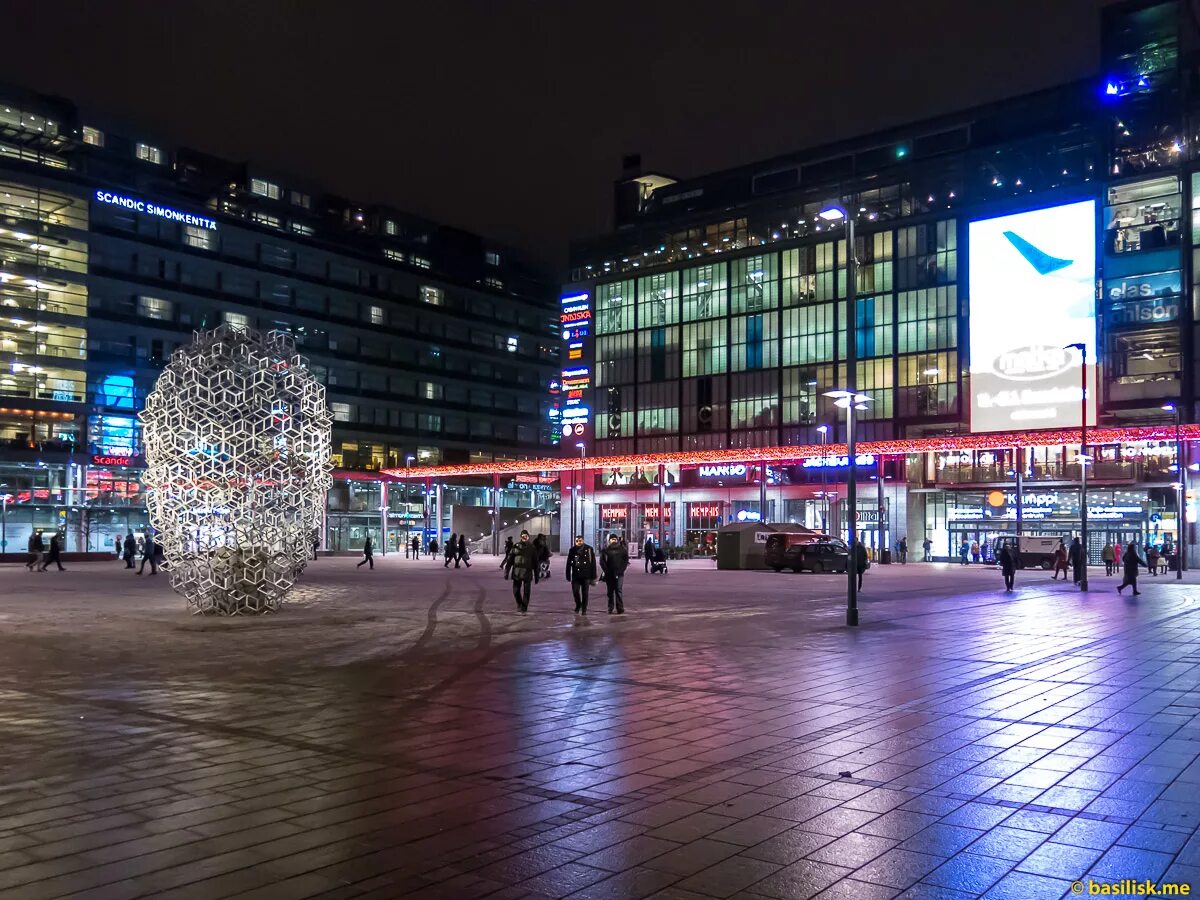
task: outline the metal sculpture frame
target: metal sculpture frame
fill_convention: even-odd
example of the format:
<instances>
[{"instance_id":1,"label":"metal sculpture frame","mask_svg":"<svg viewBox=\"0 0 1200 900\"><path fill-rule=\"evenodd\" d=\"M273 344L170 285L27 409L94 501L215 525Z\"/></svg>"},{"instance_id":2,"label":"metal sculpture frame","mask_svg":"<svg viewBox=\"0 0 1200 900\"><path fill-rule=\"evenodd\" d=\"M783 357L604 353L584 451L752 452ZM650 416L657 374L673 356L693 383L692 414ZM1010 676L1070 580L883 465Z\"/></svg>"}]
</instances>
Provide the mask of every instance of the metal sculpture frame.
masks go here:
<instances>
[{"instance_id":1,"label":"metal sculpture frame","mask_svg":"<svg viewBox=\"0 0 1200 900\"><path fill-rule=\"evenodd\" d=\"M223 325L195 333L193 343L175 350L141 411L147 468L144 477L150 521L163 550L173 589L185 597L193 614L240 615L276 612L308 561L315 534L321 529L326 493L332 485L331 418L323 385L309 372L290 335L275 331L264 333Z\"/></svg>"}]
</instances>

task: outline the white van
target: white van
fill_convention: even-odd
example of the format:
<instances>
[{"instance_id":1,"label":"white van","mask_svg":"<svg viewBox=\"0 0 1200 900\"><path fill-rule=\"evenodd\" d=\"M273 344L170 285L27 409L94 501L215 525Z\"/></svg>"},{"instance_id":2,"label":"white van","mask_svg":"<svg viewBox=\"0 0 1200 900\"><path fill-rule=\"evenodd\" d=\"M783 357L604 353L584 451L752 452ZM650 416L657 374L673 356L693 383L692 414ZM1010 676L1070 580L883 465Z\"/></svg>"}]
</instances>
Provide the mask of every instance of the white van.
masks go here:
<instances>
[{"instance_id":1,"label":"white van","mask_svg":"<svg viewBox=\"0 0 1200 900\"><path fill-rule=\"evenodd\" d=\"M1047 571L1053 568L1055 551L1059 545L1061 538L1057 536L1002 535L993 539L993 558L997 559L1001 548L1006 545L1016 551L1016 568L1040 568Z\"/></svg>"}]
</instances>

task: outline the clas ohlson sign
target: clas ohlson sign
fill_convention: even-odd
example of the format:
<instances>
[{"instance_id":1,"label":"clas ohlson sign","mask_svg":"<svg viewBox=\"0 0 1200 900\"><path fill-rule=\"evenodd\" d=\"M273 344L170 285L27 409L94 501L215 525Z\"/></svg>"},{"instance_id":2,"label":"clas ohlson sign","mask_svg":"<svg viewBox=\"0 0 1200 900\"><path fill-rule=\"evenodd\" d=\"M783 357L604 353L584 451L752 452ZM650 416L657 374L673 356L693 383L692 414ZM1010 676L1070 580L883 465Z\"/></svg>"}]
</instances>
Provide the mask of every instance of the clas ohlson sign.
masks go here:
<instances>
[{"instance_id":1,"label":"clas ohlson sign","mask_svg":"<svg viewBox=\"0 0 1200 900\"><path fill-rule=\"evenodd\" d=\"M156 216L185 224L210 230L217 230L217 224L213 219L184 212L133 197L99 189L94 194L95 200L100 203L121 207L133 211Z\"/></svg>"}]
</instances>

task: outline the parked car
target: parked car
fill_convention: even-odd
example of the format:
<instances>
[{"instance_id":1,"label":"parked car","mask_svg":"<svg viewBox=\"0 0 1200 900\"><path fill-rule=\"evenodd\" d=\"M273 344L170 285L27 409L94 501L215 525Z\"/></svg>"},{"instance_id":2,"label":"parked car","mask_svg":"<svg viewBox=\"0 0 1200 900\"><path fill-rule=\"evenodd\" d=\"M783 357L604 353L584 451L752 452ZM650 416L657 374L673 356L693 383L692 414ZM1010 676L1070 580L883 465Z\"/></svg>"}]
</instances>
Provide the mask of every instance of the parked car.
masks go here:
<instances>
[{"instance_id":1,"label":"parked car","mask_svg":"<svg viewBox=\"0 0 1200 900\"><path fill-rule=\"evenodd\" d=\"M1040 568L1047 571L1053 567L1054 553L1061 540L1058 536L1001 535L995 538L992 543L992 560L997 559L1001 548L1006 544L1016 552L1016 565L1018 569L1031 568Z\"/></svg>"},{"instance_id":2,"label":"parked car","mask_svg":"<svg viewBox=\"0 0 1200 900\"><path fill-rule=\"evenodd\" d=\"M806 533L775 533L767 537L765 552L765 564L777 572L789 567L795 572L806 570L816 573L829 572L845 573L848 565L849 553L847 544L838 538L810 532Z\"/></svg>"}]
</instances>

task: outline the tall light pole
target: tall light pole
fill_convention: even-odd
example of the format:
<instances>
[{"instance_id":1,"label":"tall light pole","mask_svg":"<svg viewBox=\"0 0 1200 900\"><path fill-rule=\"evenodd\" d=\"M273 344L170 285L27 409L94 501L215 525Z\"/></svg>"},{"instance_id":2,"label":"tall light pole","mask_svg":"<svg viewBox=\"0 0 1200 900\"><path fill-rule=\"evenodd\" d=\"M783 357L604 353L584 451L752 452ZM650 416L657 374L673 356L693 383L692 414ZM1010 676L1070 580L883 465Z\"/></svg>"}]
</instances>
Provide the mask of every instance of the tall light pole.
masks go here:
<instances>
[{"instance_id":1,"label":"tall light pole","mask_svg":"<svg viewBox=\"0 0 1200 900\"><path fill-rule=\"evenodd\" d=\"M406 472L405 481L404 501L405 509L405 526L404 539L406 543L406 554L407 552L407 546L410 541L409 529L410 497L410 478L411 466L416 457L410 454L405 456L405 468Z\"/></svg>"},{"instance_id":2,"label":"tall light pole","mask_svg":"<svg viewBox=\"0 0 1200 900\"><path fill-rule=\"evenodd\" d=\"M827 485L827 450L829 425L820 425L816 429L820 435L820 441L822 449L820 472L822 489L822 520L821 531L828 533L828 521L829 511Z\"/></svg>"},{"instance_id":3,"label":"tall light pole","mask_svg":"<svg viewBox=\"0 0 1200 900\"><path fill-rule=\"evenodd\" d=\"M584 534L585 529L584 522L585 518L583 490L583 484L585 473L586 445L584 442L577 442L576 446L580 451L580 458L579 483L578 487L579 493L579 529L578 534Z\"/></svg>"},{"instance_id":4,"label":"tall light pole","mask_svg":"<svg viewBox=\"0 0 1200 900\"><path fill-rule=\"evenodd\" d=\"M1173 413L1175 433L1177 482L1177 543L1176 576L1177 580L1181 580L1186 557L1185 521L1186 469L1182 455L1181 422L1180 411L1177 405L1168 403L1163 405L1162 409Z\"/></svg>"},{"instance_id":5,"label":"tall light pole","mask_svg":"<svg viewBox=\"0 0 1200 900\"><path fill-rule=\"evenodd\" d=\"M1085 592L1089 590L1087 577L1088 561L1087 500L1087 480L1086 475L1088 459L1087 448L1087 389L1086 346L1082 341L1066 345L1064 349L1073 348L1080 352L1081 364L1081 441L1079 458L1081 474L1081 495L1080 499L1082 571L1080 590Z\"/></svg>"},{"instance_id":6,"label":"tall light pole","mask_svg":"<svg viewBox=\"0 0 1200 900\"><path fill-rule=\"evenodd\" d=\"M7 505L11 496L7 493L8 483L0 484L0 518L0 554L6 553L7 537L6 533L7 515Z\"/></svg>"},{"instance_id":7,"label":"tall light pole","mask_svg":"<svg viewBox=\"0 0 1200 900\"><path fill-rule=\"evenodd\" d=\"M850 553L847 566L848 582L847 611L847 626L858 626L856 567L857 500L856 483L857 472L854 430L854 410L868 399L857 393L856 301L857 293L856 251L854 219L838 201L825 202L817 216L828 223L844 222L846 227L846 306L847 312L846 335L846 389L836 392L835 405L847 409L848 482L847 488L848 532Z\"/></svg>"}]
</instances>

